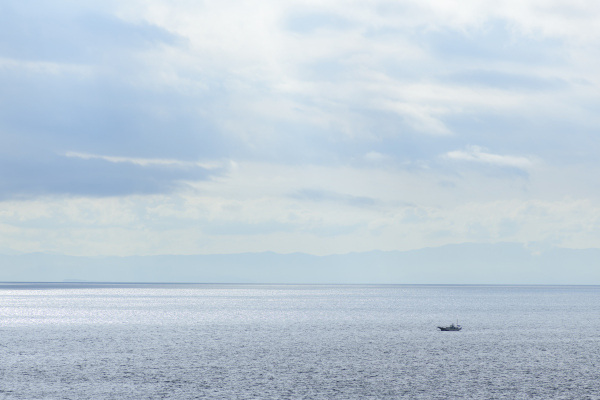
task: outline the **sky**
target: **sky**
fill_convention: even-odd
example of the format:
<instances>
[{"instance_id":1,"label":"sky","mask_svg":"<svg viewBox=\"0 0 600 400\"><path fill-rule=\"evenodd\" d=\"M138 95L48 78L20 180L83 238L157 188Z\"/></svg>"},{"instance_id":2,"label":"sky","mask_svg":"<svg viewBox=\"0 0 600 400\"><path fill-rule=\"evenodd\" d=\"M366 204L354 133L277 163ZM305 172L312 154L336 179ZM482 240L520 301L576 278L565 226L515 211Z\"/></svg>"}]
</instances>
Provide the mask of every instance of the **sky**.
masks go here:
<instances>
[{"instance_id":1,"label":"sky","mask_svg":"<svg viewBox=\"0 0 600 400\"><path fill-rule=\"evenodd\" d=\"M554 247L600 248L600 74L600 2L583 0L459 1L446 0L392 1L205 0L4 1L0 5L0 252L52 252L84 256L178 254L219 254L266 251L320 255L377 250L409 250L458 243L518 242L535 252Z\"/></svg>"}]
</instances>

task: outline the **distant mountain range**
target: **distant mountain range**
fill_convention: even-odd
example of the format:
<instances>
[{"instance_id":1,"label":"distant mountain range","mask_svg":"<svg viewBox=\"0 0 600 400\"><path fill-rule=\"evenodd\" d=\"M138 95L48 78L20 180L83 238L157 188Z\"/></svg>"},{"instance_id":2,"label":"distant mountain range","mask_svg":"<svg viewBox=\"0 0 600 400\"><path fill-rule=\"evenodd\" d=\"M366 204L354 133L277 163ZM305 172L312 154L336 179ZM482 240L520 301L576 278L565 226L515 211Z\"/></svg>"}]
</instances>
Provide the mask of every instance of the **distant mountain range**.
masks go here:
<instances>
[{"instance_id":1,"label":"distant mountain range","mask_svg":"<svg viewBox=\"0 0 600 400\"><path fill-rule=\"evenodd\" d=\"M553 248L537 255L532 253L521 244L511 243L483 244L465 243L407 251L374 251L339 255L317 256L300 253L280 254L271 252L218 255L172 255L117 257L82 257L40 253L0 255L0 282L73 282L82 281L105 282L184 282L207 283L269 283L409 284L561 284L600 285L600 249L578 249Z\"/></svg>"}]
</instances>

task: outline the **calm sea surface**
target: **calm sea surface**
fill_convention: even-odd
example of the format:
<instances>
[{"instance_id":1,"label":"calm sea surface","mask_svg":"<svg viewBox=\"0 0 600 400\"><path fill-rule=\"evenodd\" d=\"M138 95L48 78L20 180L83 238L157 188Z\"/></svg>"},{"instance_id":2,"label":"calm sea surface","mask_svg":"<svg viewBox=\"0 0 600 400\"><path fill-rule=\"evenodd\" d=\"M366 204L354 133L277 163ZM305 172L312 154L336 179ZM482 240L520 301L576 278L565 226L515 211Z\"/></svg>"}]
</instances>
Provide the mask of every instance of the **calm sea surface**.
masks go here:
<instances>
[{"instance_id":1,"label":"calm sea surface","mask_svg":"<svg viewBox=\"0 0 600 400\"><path fill-rule=\"evenodd\" d=\"M34 285L0 284L0 399L331 399L600 399L600 287L490 286L165 285L38 284ZM465 328L460 332L439 332L435 327L458 321Z\"/></svg>"}]
</instances>

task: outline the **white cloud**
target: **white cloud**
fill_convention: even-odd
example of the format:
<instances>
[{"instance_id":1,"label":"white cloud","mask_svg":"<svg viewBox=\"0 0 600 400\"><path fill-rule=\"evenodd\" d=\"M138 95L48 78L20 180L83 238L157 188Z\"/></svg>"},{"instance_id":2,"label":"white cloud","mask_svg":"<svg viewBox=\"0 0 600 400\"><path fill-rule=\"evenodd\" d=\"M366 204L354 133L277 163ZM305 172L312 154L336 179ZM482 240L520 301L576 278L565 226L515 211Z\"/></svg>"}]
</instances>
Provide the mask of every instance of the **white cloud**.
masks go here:
<instances>
[{"instance_id":1,"label":"white cloud","mask_svg":"<svg viewBox=\"0 0 600 400\"><path fill-rule=\"evenodd\" d=\"M376 151L369 151L364 155L364 159L370 162L380 162L389 159L389 156L386 155Z\"/></svg>"},{"instance_id":2,"label":"white cloud","mask_svg":"<svg viewBox=\"0 0 600 400\"><path fill-rule=\"evenodd\" d=\"M452 151L445 154L445 157L452 160L463 161L468 161L494 165L504 167L512 167L524 169L532 167L535 163L534 159L526 157L494 154L485 151L485 149L478 146L469 146L467 150L463 151L462 150Z\"/></svg>"},{"instance_id":3,"label":"white cloud","mask_svg":"<svg viewBox=\"0 0 600 400\"><path fill-rule=\"evenodd\" d=\"M0 69L17 70L25 71L36 74L51 75L70 74L75 76L88 78L93 76L93 69L89 66L80 64L39 61L33 61L17 60L9 58L4 58L0 57Z\"/></svg>"},{"instance_id":4,"label":"white cloud","mask_svg":"<svg viewBox=\"0 0 600 400\"><path fill-rule=\"evenodd\" d=\"M68 152L64 154L67 157L78 158L87 160L92 159L98 159L113 163L128 163L143 166L152 166L150 165L165 166L192 167L193 166L209 169L213 169L222 168L228 164L228 163L222 161L204 162L192 162L170 159L160 159L138 158L99 155L75 152Z\"/></svg>"}]
</instances>

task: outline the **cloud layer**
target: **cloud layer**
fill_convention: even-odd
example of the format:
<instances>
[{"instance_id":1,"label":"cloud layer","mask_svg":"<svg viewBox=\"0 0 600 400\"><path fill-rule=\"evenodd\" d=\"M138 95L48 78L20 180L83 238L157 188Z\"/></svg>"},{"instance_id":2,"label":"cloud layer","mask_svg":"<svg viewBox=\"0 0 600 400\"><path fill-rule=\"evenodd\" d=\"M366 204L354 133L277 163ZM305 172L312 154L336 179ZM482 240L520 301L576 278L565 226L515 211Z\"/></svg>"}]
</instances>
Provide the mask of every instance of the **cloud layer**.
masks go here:
<instances>
[{"instance_id":1,"label":"cloud layer","mask_svg":"<svg viewBox=\"0 0 600 400\"><path fill-rule=\"evenodd\" d=\"M59 250L71 254L236 252L271 250L325 254L356 249L408 249L461 241L550 241L565 246L600 246L596 221L599 140L597 49L600 40L600 7L592 1L6 1L0 6L0 237L14 250ZM122 217L116 225L106 225L84 210L112 210ZM532 219L526 211L538 203L546 216ZM43 229L54 229L57 237L41 240ZM71 237L69 233L84 228L92 231Z\"/></svg>"}]
</instances>

